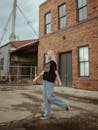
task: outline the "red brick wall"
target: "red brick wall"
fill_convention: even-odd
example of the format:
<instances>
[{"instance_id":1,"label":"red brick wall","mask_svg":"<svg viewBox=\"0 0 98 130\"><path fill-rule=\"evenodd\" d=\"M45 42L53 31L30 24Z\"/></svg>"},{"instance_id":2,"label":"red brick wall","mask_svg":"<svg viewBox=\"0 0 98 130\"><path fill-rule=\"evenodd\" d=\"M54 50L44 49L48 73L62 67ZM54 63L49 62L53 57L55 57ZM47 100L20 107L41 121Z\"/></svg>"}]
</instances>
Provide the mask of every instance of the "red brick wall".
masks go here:
<instances>
[{"instance_id":1,"label":"red brick wall","mask_svg":"<svg viewBox=\"0 0 98 130\"><path fill-rule=\"evenodd\" d=\"M66 0L67 10L67 24L66 28L62 29L63 30L58 30L58 6L64 2L66 1L64 0L59 0L61 1L55 0L49 0L40 6L40 15L39 34L40 38L39 39L38 61L38 71L41 71L43 68L43 61L44 53L49 49L54 49L57 55L57 57L60 52L65 52L72 51L72 67L73 83L73 87L77 88L94 90L98 90L98 0L88 0L88 7L87 5L88 13L88 18L85 20L81 22L78 22L77 20L77 16L76 9L77 9L76 5L76 0ZM78 77L78 47L83 46L85 45L89 45L89 50L90 70L90 76L86 78L82 78ZM44 32L44 15L49 11L51 11L52 15L52 33L50 34L45 35Z\"/></svg>"}]
</instances>

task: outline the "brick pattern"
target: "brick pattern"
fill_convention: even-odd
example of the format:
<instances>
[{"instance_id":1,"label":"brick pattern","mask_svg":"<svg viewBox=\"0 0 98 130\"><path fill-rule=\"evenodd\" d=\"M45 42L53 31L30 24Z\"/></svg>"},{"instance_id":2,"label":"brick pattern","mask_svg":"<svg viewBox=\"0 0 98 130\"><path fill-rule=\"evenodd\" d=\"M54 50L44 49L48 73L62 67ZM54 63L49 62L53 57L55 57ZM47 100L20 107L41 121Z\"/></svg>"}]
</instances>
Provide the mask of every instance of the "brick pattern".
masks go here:
<instances>
[{"instance_id":1,"label":"brick pattern","mask_svg":"<svg viewBox=\"0 0 98 130\"><path fill-rule=\"evenodd\" d=\"M38 69L39 73L42 69L43 67L43 61L44 53L49 49L54 49L57 55L57 60L59 60L58 58L58 54L61 52L65 52L72 51L72 68L73 82L72 86L76 88L86 89L93 90L98 90L98 0L88 0L87 11L88 9L88 16L86 20L79 22L77 20L77 7L76 0L66 0L67 10L67 24L66 28L59 30L58 29L58 6L65 2L65 0L59 0L61 1L55 0L47 0L45 3L40 6L40 14L39 35L38 62ZM89 52L90 72L90 76L86 78L82 78L78 76L78 47L83 46L84 46L87 45L89 46ZM44 32L44 15L49 11L51 11L52 15L52 33L50 34L45 35Z\"/></svg>"}]
</instances>

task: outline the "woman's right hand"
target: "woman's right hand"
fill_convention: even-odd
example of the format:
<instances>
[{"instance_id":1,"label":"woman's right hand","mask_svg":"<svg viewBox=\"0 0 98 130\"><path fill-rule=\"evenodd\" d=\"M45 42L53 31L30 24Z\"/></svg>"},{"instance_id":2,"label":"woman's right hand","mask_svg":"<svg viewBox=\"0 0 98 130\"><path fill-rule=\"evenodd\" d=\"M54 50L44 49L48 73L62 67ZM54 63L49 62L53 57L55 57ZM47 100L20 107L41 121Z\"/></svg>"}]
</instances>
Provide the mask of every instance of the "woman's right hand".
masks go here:
<instances>
[{"instance_id":1,"label":"woman's right hand","mask_svg":"<svg viewBox=\"0 0 98 130\"><path fill-rule=\"evenodd\" d=\"M33 85L38 85L39 83L37 82L39 81L34 79L33 81Z\"/></svg>"},{"instance_id":2,"label":"woman's right hand","mask_svg":"<svg viewBox=\"0 0 98 130\"><path fill-rule=\"evenodd\" d=\"M33 79L34 83L37 79L37 77Z\"/></svg>"}]
</instances>

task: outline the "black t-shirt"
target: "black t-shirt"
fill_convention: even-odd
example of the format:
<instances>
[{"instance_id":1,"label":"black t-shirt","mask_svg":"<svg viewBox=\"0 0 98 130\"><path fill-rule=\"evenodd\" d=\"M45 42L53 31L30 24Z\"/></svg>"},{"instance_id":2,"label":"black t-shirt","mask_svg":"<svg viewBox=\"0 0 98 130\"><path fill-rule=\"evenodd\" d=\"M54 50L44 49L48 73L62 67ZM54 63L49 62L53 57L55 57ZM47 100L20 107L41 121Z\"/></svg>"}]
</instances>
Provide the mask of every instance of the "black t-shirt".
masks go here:
<instances>
[{"instance_id":1,"label":"black t-shirt","mask_svg":"<svg viewBox=\"0 0 98 130\"><path fill-rule=\"evenodd\" d=\"M45 64L44 72L43 76L43 80L48 80L46 81L53 82L54 83L56 76L55 72L57 69L57 67L55 61L54 62L53 60Z\"/></svg>"}]
</instances>

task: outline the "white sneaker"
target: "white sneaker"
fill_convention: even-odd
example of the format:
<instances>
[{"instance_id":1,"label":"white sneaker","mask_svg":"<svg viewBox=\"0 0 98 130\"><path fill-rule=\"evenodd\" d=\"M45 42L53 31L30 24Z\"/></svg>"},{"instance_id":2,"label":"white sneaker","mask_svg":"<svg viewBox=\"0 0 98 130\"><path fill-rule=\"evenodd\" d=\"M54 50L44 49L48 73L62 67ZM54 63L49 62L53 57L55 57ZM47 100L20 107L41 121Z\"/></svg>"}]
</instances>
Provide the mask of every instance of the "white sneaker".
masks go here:
<instances>
[{"instance_id":1,"label":"white sneaker","mask_svg":"<svg viewBox=\"0 0 98 130\"><path fill-rule=\"evenodd\" d=\"M40 119L46 120L44 119L48 119L52 118L48 115L46 115L42 114L41 118Z\"/></svg>"}]
</instances>

